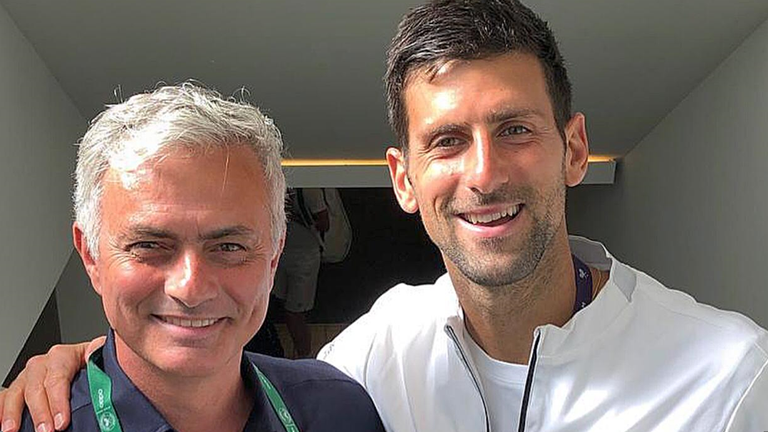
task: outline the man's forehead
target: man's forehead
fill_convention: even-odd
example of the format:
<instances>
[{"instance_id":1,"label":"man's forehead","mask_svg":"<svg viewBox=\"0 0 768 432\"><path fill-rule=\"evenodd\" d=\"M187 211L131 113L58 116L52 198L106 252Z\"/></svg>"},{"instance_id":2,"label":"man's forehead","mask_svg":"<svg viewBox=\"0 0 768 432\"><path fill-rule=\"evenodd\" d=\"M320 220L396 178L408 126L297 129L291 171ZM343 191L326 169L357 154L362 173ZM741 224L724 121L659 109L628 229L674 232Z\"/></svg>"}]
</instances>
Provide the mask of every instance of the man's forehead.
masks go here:
<instances>
[{"instance_id":1,"label":"man's forehead","mask_svg":"<svg viewBox=\"0 0 768 432\"><path fill-rule=\"evenodd\" d=\"M422 123L427 126L431 123L432 117L459 107L463 107L473 112L482 107L492 111L550 112L552 108L548 95L544 70L538 58L529 54L516 52L477 59L467 60L457 59L422 67L413 71L409 76L404 91L405 112L410 126ZM418 118L414 118L414 106L419 106ZM499 98L497 106L491 106L493 98ZM491 116L492 112L482 113L483 118ZM484 91L482 95L474 92Z\"/></svg>"},{"instance_id":2,"label":"man's forehead","mask_svg":"<svg viewBox=\"0 0 768 432\"><path fill-rule=\"evenodd\" d=\"M434 62L418 66L407 73L404 88L415 82L419 82L435 84L439 84L441 80L449 77L451 73L463 67L470 67L478 62L494 58L499 56L492 56L474 59L462 59L458 58L440 59Z\"/></svg>"},{"instance_id":3,"label":"man's forehead","mask_svg":"<svg viewBox=\"0 0 768 432\"><path fill-rule=\"evenodd\" d=\"M144 220L151 220L154 213L165 212L169 220L176 216L178 220L204 214L210 221L213 217L217 223L254 223L253 218L261 218L269 198L265 176L252 150L244 148L222 148L209 152L170 152L143 162L135 168L121 170L110 168L103 178L104 193L101 200L102 212L106 206L124 209L122 213L111 212L112 217L125 220L128 216L125 211Z\"/></svg>"},{"instance_id":4,"label":"man's forehead","mask_svg":"<svg viewBox=\"0 0 768 432\"><path fill-rule=\"evenodd\" d=\"M186 158L191 158L193 155L191 151L176 147L169 147L161 148L161 144L154 140L133 139L125 143L107 159L109 166L105 176L105 182L118 183L124 190L132 190L142 186L141 184L152 179L164 161Z\"/></svg>"}]
</instances>

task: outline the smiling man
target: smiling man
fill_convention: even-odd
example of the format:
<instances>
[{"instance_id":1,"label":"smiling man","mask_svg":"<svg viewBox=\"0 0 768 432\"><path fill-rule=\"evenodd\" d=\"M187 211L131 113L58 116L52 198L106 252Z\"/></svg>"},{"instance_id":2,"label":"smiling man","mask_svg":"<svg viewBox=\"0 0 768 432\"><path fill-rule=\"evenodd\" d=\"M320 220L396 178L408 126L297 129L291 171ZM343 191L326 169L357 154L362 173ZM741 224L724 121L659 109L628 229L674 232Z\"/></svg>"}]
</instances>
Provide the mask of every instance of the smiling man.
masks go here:
<instances>
[{"instance_id":1,"label":"smiling man","mask_svg":"<svg viewBox=\"0 0 768 432\"><path fill-rule=\"evenodd\" d=\"M676 431L695 432L768 430L768 333L743 316L701 305L682 292L669 290L649 276L618 261L599 243L568 235L565 213L565 188L579 184L587 171L588 145L584 115L571 112L571 85L552 32L538 16L515 0L440 0L414 9L404 17L389 50L386 80L390 120L400 145L386 152L395 194L405 212L419 213L430 237L440 249L448 272L433 284L415 287L399 285L382 296L370 310L321 351L320 356L362 384L372 397L387 429L395 432L538 431ZM25 382L29 401L41 418L48 416L48 397L54 412L67 412L59 383L76 369L85 347L81 346L39 359L6 398L7 419L17 413ZM39 387L46 374L52 377L48 396Z\"/></svg>"},{"instance_id":2,"label":"smiling man","mask_svg":"<svg viewBox=\"0 0 768 432\"><path fill-rule=\"evenodd\" d=\"M580 184L587 170L588 144L584 115L571 112L571 86L556 41L544 22L516 0L441 0L416 8L404 17L389 50L386 83L390 122L401 145L386 151L394 190L402 209L419 214L430 237L440 250L448 273L429 286L397 286L379 298L373 308L323 349L319 355L362 383L372 396L389 431L678 431L695 432L768 430L768 333L743 316L701 305L617 260L599 243L568 235L565 214L566 188Z\"/></svg>"},{"instance_id":3,"label":"smiling man","mask_svg":"<svg viewBox=\"0 0 768 432\"><path fill-rule=\"evenodd\" d=\"M76 171L74 241L94 288L101 298L110 328L106 344L90 356L86 369L72 383L72 420L69 431L147 430L214 431L381 431L381 425L370 399L358 384L326 364L316 361L294 362L243 353L243 347L262 325L285 233L284 180L280 165L282 145L278 129L255 108L244 103L224 100L216 93L188 84L138 95L105 111L95 120L80 144ZM49 424L23 419L21 430L51 431Z\"/></svg>"}]
</instances>

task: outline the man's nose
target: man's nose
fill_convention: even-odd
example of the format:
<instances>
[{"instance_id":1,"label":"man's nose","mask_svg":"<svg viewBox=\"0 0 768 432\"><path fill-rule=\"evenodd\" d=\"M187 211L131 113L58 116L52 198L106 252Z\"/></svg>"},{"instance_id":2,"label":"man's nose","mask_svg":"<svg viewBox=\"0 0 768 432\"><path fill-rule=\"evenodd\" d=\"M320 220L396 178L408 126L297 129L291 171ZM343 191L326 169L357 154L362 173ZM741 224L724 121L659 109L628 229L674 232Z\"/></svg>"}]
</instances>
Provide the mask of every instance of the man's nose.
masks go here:
<instances>
[{"instance_id":1,"label":"man's nose","mask_svg":"<svg viewBox=\"0 0 768 432\"><path fill-rule=\"evenodd\" d=\"M485 194L493 192L509 180L509 175L508 169L490 134L484 132L475 134L474 141L470 149L465 155L465 171L464 176L467 187L476 192Z\"/></svg>"},{"instance_id":2,"label":"man's nose","mask_svg":"<svg viewBox=\"0 0 768 432\"><path fill-rule=\"evenodd\" d=\"M192 308L196 307L216 297L218 293L218 287L210 271L207 271L205 259L200 252L192 251L183 251L172 266L168 270L165 285L165 290L166 294L183 304L187 307Z\"/></svg>"}]
</instances>

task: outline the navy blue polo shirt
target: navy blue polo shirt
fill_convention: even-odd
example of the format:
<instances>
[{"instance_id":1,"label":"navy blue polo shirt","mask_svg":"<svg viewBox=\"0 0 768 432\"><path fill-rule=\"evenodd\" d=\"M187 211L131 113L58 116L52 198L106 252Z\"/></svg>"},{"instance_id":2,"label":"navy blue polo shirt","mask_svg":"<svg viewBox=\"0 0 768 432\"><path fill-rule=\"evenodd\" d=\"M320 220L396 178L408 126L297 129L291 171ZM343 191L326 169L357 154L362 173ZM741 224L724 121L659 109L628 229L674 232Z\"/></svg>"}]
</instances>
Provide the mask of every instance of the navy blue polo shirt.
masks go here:
<instances>
[{"instance_id":1,"label":"navy blue polo shirt","mask_svg":"<svg viewBox=\"0 0 768 432\"><path fill-rule=\"evenodd\" d=\"M284 428L274 411L250 363L254 363L277 389L301 432L384 432L383 427L371 399L359 384L328 364L317 360L287 360L245 352L241 364L241 375L247 387L255 396L254 405L244 428L245 432L284 432ZM174 430L124 372L117 361L113 334L110 329L103 351L103 370L112 379L112 393L113 405L120 420L123 432L162 432ZM67 431L86 432L100 432L90 398L87 374L84 368L76 376L72 384L70 401L72 412L71 423ZM35 432L29 413L25 410L20 431L25 432Z\"/></svg>"}]
</instances>

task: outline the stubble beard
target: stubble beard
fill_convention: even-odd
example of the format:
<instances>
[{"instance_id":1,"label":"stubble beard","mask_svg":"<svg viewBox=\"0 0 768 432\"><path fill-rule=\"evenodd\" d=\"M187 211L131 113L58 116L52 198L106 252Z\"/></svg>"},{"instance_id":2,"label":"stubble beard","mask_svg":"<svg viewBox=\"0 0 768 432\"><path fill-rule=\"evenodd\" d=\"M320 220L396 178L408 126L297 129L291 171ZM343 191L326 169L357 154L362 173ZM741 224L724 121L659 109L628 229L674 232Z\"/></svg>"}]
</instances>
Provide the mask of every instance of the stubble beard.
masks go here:
<instances>
[{"instance_id":1,"label":"stubble beard","mask_svg":"<svg viewBox=\"0 0 768 432\"><path fill-rule=\"evenodd\" d=\"M537 194L531 187L522 188L509 192L495 193L481 200L483 204L491 204L495 202L509 202L509 195L522 199L526 204L524 208L532 223L517 251L511 250L510 238L495 238L483 239L475 243L475 248L467 248L458 238L454 229L448 229L444 240L434 241L444 255L466 279L477 285L489 288L507 287L517 284L531 276L536 270L562 224L565 201L565 185L561 182L544 195ZM450 221L454 205L448 205L442 212L442 217ZM537 214L532 207L536 201L541 202L546 210L543 214Z\"/></svg>"}]
</instances>

